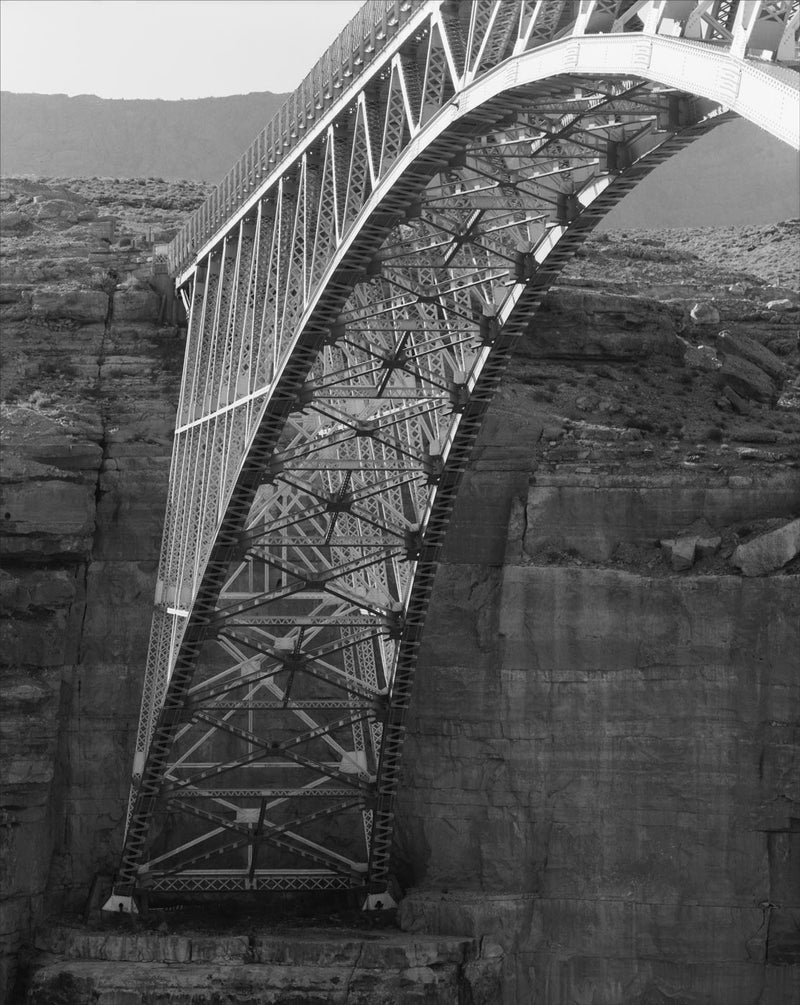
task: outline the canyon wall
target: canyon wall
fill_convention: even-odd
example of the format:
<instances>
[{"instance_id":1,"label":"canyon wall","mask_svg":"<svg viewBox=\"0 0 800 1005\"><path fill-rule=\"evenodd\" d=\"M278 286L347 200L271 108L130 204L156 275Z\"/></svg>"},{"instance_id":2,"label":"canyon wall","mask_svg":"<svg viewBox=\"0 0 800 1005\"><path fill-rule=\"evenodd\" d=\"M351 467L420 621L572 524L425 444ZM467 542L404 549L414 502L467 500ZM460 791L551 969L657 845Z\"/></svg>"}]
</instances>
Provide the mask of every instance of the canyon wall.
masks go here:
<instances>
[{"instance_id":1,"label":"canyon wall","mask_svg":"<svg viewBox=\"0 0 800 1005\"><path fill-rule=\"evenodd\" d=\"M10 188L15 216L3 239L2 315L3 481L1 510L3 615L0 676L3 691L0 844L4 898L0 912L0 938L7 967L45 913L84 910L96 875L113 873L118 859L147 642L183 348L180 331L157 323L163 301L147 282L149 249L138 246L136 226L122 227L112 240L96 236L108 233L108 222L96 219L104 207L61 190L25 183ZM150 224L165 224L156 212ZM11 965L0 987L10 981Z\"/></svg>"},{"instance_id":2,"label":"canyon wall","mask_svg":"<svg viewBox=\"0 0 800 1005\"><path fill-rule=\"evenodd\" d=\"M783 248L797 245L797 228L775 228L746 239L777 252L763 279L732 272L702 258L704 234L663 241L637 235L597 238L550 294L491 411L459 498L430 613L408 733L404 782L398 804L397 873L407 892L399 914L413 931L487 937L506 949L505 1001L634 1003L783 1002L799 971L797 742L798 558L746 577L732 561L740 547L786 527L799 515L797 294L774 279ZM3 238L3 540L2 903L1 936L9 974L44 917L80 918L95 880L113 873L119 851L155 576L183 338L146 278L148 249L138 243L144 227L170 225L169 210L148 220L142 204L120 210L120 193L77 183L74 190L7 183L4 211L14 214ZM723 350L745 333L771 352L754 372ZM117 233L97 241L113 196Z\"/></svg>"},{"instance_id":3,"label":"canyon wall","mask_svg":"<svg viewBox=\"0 0 800 1005\"><path fill-rule=\"evenodd\" d=\"M666 265L640 261L635 289L629 262L595 290L591 260L569 270L561 290L552 293L491 412L457 503L421 649L398 810L398 860L408 892L399 912L403 926L413 931L487 935L506 949L505 1002L699 1003L779 1005L795 1000L800 974L800 687L796 654L800 651L800 560L747 577L733 563L740 540L769 538L770 528L792 527L797 555L800 507L795 328L730 296L756 294L722 269L707 271L686 259ZM745 406L738 414L720 391L720 370L711 364L722 327L783 349L793 382L778 408ZM699 296L721 314L711 329L690 319ZM661 301L626 296L660 284ZM674 542L691 541L691 560L682 561Z\"/></svg>"},{"instance_id":4,"label":"canyon wall","mask_svg":"<svg viewBox=\"0 0 800 1005\"><path fill-rule=\"evenodd\" d=\"M800 705L796 655L800 647L800 596L795 575L753 579L714 571L666 572L656 542L702 515L709 523L740 522L796 511L800 480L781 471L753 482L748 493L719 476L711 486L694 476L680 485L657 475L565 477L537 469L527 494L508 493L509 542L492 556L452 543L437 582L418 674L398 816L400 846L412 891L401 906L402 923L411 930L482 934L496 939L507 950L506 1001L786 1003L798 985L800 911L797 746ZM637 509L639 533L647 535L633 563L624 557L603 562L590 554L605 531L609 547L620 549L618 514ZM541 553L534 538L554 493L563 509L591 517L591 547L579 522L559 521L559 551ZM489 466L471 476L470 498L489 498L495 513L506 471ZM460 502L452 541L486 538L486 523Z\"/></svg>"}]
</instances>

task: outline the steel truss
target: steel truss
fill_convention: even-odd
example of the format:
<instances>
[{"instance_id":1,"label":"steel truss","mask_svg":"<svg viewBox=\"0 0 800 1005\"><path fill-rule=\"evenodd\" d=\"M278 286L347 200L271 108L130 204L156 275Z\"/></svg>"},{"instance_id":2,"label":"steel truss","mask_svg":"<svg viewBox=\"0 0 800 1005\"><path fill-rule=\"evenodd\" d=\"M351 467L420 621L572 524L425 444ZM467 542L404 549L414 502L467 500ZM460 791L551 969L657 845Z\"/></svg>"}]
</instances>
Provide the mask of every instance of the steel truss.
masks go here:
<instances>
[{"instance_id":1,"label":"steel truss","mask_svg":"<svg viewBox=\"0 0 800 1005\"><path fill-rule=\"evenodd\" d=\"M720 121L728 107L791 139L785 115L797 106L797 75L779 65L798 20L798 3L696 3L679 24L677 3L604 0L589 3L436 0L424 3L374 3L352 26L335 66L328 52L281 115L176 240L170 253L190 315L169 496L124 853L112 906L128 906L135 890L179 895L259 890L387 889L394 803L416 655L447 521L472 444L515 343L534 330L539 298L599 219L651 169ZM663 37L678 24L684 37Z\"/></svg>"}]
</instances>

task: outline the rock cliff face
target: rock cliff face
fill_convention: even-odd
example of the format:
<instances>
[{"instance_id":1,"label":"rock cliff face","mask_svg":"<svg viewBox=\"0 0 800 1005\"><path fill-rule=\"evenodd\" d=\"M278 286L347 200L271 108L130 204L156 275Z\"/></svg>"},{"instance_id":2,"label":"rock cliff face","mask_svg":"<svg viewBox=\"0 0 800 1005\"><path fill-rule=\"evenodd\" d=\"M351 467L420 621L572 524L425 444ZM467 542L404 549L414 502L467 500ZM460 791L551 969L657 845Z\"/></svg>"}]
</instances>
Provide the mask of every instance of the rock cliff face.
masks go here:
<instances>
[{"instance_id":1,"label":"rock cliff face","mask_svg":"<svg viewBox=\"0 0 800 1005\"><path fill-rule=\"evenodd\" d=\"M784 1003L795 999L800 973L800 850L798 757L800 616L798 544L781 551L774 539L796 541L800 485L795 296L729 274L646 237L645 243L590 246L549 299L490 416L455 510L420 656L398 813L400 858L410 890L401 906L401 923L410 930L488 935L506 949L505 1002L701 1003ZM725 345L750 339L789 375L777 407L756 404L757 386L735 406L724 392L731 377L721 359ZM766 563L742 576L737 554L756 546ZM600 281L603 261L619 267ZM711 324L693 323L692 314L715 318Z\"/></svg>"},{"instance_id":2,"label":"rock cliff face","mask_svg":"<svg viewBox=\"0 0 800 1005\"><path fill-rule=\"evenodd\" d=\"M38 967L28 999L29 1005L53 1005L54 1000L66 1003L96 1002L100 1005L123 1005L127 1002L167 1002L171 1005L240 1005L270 1002L285 1005L307 1005L312 1002L357 1005L447 1005L460 1001L475 1005L495 1005L499 996L502 950L487 940L409 935L395 931L368 932L341 926L337 929L219 935L194 931L174 935L93 933L54 927L38 938L43 950L62 958Z\"/></svg>"},{"instance_id":3,"label":"rock cliff face","mask_svg":"<svg viewBox=\"0 0 800 1005\"><path fill-rule=\"evenodd\" d=\"M118 853L127 787L125 763L131 755L157 559L183 345L177 328L158 324L163 298L149 286L151 246L142 243L143 223L135 210L117 220L118 233L109 239L108 221L96 221L110 209L98 184L93 196L44 184L3 182L3 207L14 225L3 233L2 310L3 483L1 504L3 637L2 646L2 817L0 821L4 898L0 931L6 958L12 957L45 911L82 909L96 874L113 870ZM159 230L181 213L152 210L147 227Z\"/></svg>"},{"instance_id":4,"label":"rock cliff face","mask_svg":"<svg viewBox=\"0 0 800 1005\"><path fill-rule=\"evenodd\" d=\"M800 499L796 282L784 253L798 242L796 224L749 235L758 278L705 261L713 234L598 236L550 295L491 412L457 506L421 655L398 817L398 874L408 890L400 918L413 931L489 937L504 948L506 1002L784 1002L797 975L800 848L797 742L800 601L791 527ZM100 182L48 183L4 182L3 310L3 668L1 844L5 898L0 933L8 961L33 944L32 929L47 915L80 915L95 876L113 872L119 850L159 544L182 347L181 333L151 282L144 235L169 228L200 192L188 187L110 189ZM762 556L757 570L732 562L743 544ZM763 543L773 531L790 544Z\"/></svg>"}]
</instances>

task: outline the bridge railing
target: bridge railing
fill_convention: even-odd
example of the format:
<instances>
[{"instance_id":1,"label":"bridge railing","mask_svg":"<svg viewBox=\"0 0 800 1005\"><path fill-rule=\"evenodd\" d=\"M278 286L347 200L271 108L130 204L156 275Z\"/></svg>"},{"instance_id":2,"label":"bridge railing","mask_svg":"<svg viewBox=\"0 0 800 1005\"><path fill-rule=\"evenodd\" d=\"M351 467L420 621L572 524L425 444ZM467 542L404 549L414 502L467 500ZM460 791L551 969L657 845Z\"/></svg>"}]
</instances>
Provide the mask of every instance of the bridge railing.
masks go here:
<instances>
[{"instance_id":1,"label":"bridge railing","mask_svg":"<svg viewBox=\"0 0 800 1005\"><path fill-rule=\"evenodd\" d=\"M310 72L204 202L192 215L169 246L168 263L173 275L189 262L200 247L250 196L268 173L303 137L310 123L317 119L336 99L342 88L376 58L425 0L373 0L361 8L313 67Z\"/></svg>"}]
</instances>

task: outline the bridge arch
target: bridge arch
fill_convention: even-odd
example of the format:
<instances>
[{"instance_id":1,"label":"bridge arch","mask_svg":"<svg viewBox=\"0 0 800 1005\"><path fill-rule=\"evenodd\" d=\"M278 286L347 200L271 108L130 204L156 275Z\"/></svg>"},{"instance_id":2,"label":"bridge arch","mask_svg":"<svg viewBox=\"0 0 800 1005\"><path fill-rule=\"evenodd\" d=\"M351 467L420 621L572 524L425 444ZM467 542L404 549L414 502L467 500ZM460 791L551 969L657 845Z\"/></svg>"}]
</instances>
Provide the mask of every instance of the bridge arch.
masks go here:
<instances>
[{"instance_id":1,"label":"bridge arch","mask_svg":"<svg viewBox=\"0 0 800 1005\"><path fill-rule=\"evenodd\" d=\"M447 520L472 443L516 341L533 332L538 300L601 217L652 168L734 112L790 143L798 144L798 74L774 63L758 65L733 54L748 29L746 4L725 27L733 43L658 35L671 4L583 3L572 18L564 4L482 2L465 6L438 2L416 5L382 58L311 127L308 137L289 154L251 195L230 192L176 242L174 266L189 310L189 329L167 517L123 862L113 901L128 906L135 889L175 895L261 889L362 889L385 898L389 873L394 798L416 654ZM787 4L783 30L797 12Z\"/></svg>"}]
</instances>

